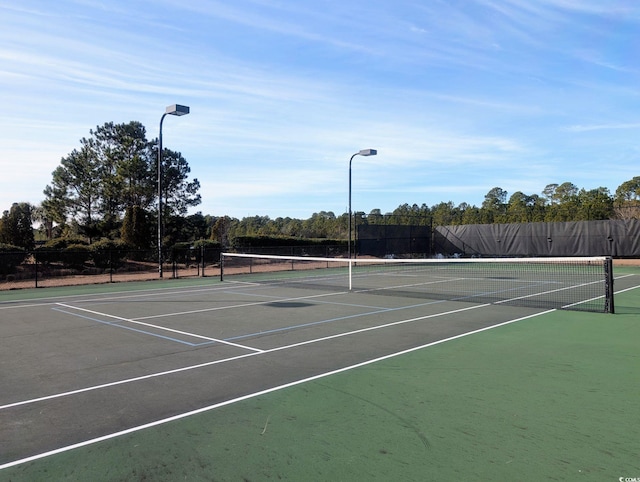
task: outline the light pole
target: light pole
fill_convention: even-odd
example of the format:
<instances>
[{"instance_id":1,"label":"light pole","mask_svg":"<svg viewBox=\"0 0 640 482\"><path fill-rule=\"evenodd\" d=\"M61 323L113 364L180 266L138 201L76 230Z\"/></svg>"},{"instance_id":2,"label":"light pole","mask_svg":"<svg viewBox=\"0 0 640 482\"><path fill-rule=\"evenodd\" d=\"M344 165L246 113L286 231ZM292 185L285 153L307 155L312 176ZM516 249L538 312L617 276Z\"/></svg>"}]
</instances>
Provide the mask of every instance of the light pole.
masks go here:
<instances>
[{"instance_id":1,"label":"light pole","mask_svg":"<svg viewBox=\"0 0 640 482\"><path fill-rule=\"evenodd\" d=\"M352 208L351 204L352 192L352 162L354 158L359 155L364 156L372 156L377 155L377 150L373 149L364 149L352 155L349 162L349 182L348 201L349 205L348 232L348 248L349 270L349 290L351 290L351 261L352 255L351 251L352 239Z\"/></svg>"},{"instance_id":2,"label":"light pole","mask_svg":"<svg viewBox=\"0 0 640 482\"><path fill-rule=\"evenodd\" d=\"M158 155L157 180L158 194L158 230L157 234L158 262L159 277L163 278L162 236L163 238L162 215L162 153L163 149L162 142L162 129L164 118L168 115L182 116L190 113L190 107L181 105L175 104L167 107L165 112L160 119L159 130Z\"/></svg>"}]
</instances>

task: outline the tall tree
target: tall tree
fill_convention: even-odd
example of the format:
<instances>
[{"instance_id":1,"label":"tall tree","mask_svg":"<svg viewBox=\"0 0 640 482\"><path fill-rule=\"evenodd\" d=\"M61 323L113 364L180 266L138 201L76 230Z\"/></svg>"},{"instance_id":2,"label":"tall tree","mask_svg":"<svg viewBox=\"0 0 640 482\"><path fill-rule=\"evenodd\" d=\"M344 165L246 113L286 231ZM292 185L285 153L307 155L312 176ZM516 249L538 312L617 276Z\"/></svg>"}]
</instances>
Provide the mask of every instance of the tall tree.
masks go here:
<instances>
[{"instance_id":1,"label":"tall tree","mask_svg":"<svg viewBox=\"0 0 640 482\"><path fill-rule=\"evenodd\" d=\"M543 189L542 193L548 205L553 205L556 201L555 193L559 185L556 183L552 183L554 184L549 184Z\"/></svg>"},{"instance_id":2,"label":"tall tree","mask_svg":"<svg viewBox=\"0 0 640 482\"><path fill-rule=\"evenodd\" d=\"M528 197L531 204L531 222L543 222L545 218L546 210L546 204L545 199L541 196L537 194L534 194Z\"/></svg>"},{"instance_id":3,"label":"tall tree","mask_svg":"<svg viewBox=\"0 0 640 482\"><path fill-rule=\"evenodd\" d=\"M43 205L65 221L70 217L85 226L91 226L99 212L100 196L100 178L97 174L100 170L100 164L94 152L87 145L83 145L79 150L74 150L66 157L61 159L61 164L52 172L52 184L47 186L44 192L46 199Z\"/></svg>"},{"instance_id":4,"label":"tall tree","mask_svg":"<svg viewBox=\"0 0 640 482\"><path fill-rule=\"evenodd\" d=\"M499 187L494 187L486 194L481 209L481 214L483 222L488 224L504 222L506 213L506 204L508 192Z\"/></svg>"},{"instance_id":5,"label":"tall tree","mask_svg":"<svg viewBox=\"0 0 640 482\"><path fill-rule=\"evenodd\" d=\"M557 186L550 198L551 204L547 210L546 215L546 221L557 222L573 221L577 212L578 212L580 203L578 198L579 188L572 183L565 182Z\"/></svg>"},{"instance_id":6,"label":"tall tree","mask_svg":"<svg viewBox=\"0 0 640 482\"><path fill-rule=\"evenodd\" d=\"M102 197L103 201L103 214L115 216L129 207L139 206L146 210L152 204L156 194L155 183L155 160L154 153L149 142L146 138L146 128L139 122L133 121L126 124L107 123L91 131L92 139L91 143L101 160L102 168L101 177L103 181Z\"/></svg>"},{"instance_id":7,"label":"tall tree","mask_svg":"<svg viewBox=\"0 0 640 482\"><path fill-rule=\"evenodd\" d=\"M90 236L117 236L122 218L128 209L147 211L147 218L157 218L157 212L153 212L154 203L157 199L157 140L150 142L146 139L146 130L141 123L133 121L125 124L106 123L90 131L90 136L80 140L81 147L62 159L61 164L53 173L52 183L44 190L46 198L42 205L53 221L63 224L68 222L77 223L81 231ZM198 192L200 185L197 179L188 181L190 167L180 153L164 150L163 196L166 201L162 215L167 229L171 233L173 216L184 216L188 208L199 204L201 200ZM134 229L145 224L134 222ZM137 211L134 219L143 219Z\"/></svg>"},{"instance_id":8,"label":"tall tree","mask_svg":"<svg viewBox=\"0 0 640 482\"><path fill-rule=\"evenodd\" d=\"M480 224L482 217L481 213L481 209L474 205L466 205L462 212L462 216L461 223L464 224Z\"/></svg>"},{"instance_id":9,"label":"tall tree","mask_svg":"<svg viewBox=\"0 0 640 482\"><path fill-rule=\"evenodd\" d=\"M411 205L405 203L394 210L389 217L390 218L388 222L391 224L406 224L429 225L432 221L432 211L436 209L436 207L430 208L425 204L420 205L416 204Z\"/></svg>"},{"instance_id":10,"label":"tall tree","mask_svg":"<svg viewBox=\"0 0 640 482\"><path fill-rule=\"evenodd\" d=\"M615 213L618 218L625 219L640 219L640 176L636 176L630 180L624 182L616 189L614 201Z\"/></svg>"},{"instance_id":11,"label":"tall tree","mask_svg":"<svg viewBox=\"0 0 640 482\"><path fill-rule=\"evenodd\" d=\"M21 203L13 203L9 211L4 211L2 218L0 220L0 243L31 249L35 246L35 242L32 224L32 213L33 207L28 203Z\"/></svg>"},{"instance_id":12,"label":"tall tree","mask_svg":"<svg viewBox=\"0 0 640 482\"><path fill-rule=\"evenodd\" d=\"M557 187L555 191L555 196L559 202L567 202L573 200L574 197L578 195L579 189L577 186L572 183L568 182L564 182Z\"/></svg>"},{"instance_id":13,"label":"tall tree","mask_svg":"<svg viewBox=\"0 0 640 482\"><path fill-rule=\"evenodd\" d=\"M332 212L321 211L320 213L313 213L312 217L303 222L303 231L307 236L317 238L325 238L330 237L335 230L335 214Z\"/></svg>"},{"instance_id":14,"label":"tall tree","mask_svg":"<svg viewBox=\"0 0 640 482\"><path fill-rule=\"evenodd\" d=\"M608 189L600 186L599 188L590 190L581 189L577 194L578 210L574 215L574 220L606 220L612 217L614 210L614 201Z\"/></svg>"},{"instance_id":15,"label":"tall tree","mask_svg":"<svg viewBox=\"0 0 640 482\"><path fill-rule=\"evenodd\" d=\"M449 201L450 202L442 202L432 207L431 212L433 219L433 224L436 226L442 226L458 224L457 219L456 213L453 202Z\"/></svg>"},{"instance_id":16,"label":"tall tree","mask_svg":"<svg viewBox=\"0 0 640 482\"><path fill-rule=\"evenodd\" d=\"M139 206L132 206L126 208L120 234L122 240L128 245L138 249L147 249L154 245L155 240L153 231L148 219L148 213Z\"/></svg>"},{"instance_id":17,"label":"tall tree","mask_svg":"<svg viewBox=\"0 0 640 482\"><path fill-rule=\"evenodd\" d=\"M164 215L166 219L173 215L180 216L186 214L189 207L194 207L201 203L201 196L198 192L200 188L200 183L195 177L192 182L187 179L190 172L190 168L187 162L181 154L167 149L163 149L163 177L162 182ZM157 160L155 164L157 167Z\"/></svg>"},{"instance_id":18,"label":"tall tree","mask_svg":"<svg viewBox=\"0 0 640 482\"><path fill-rule=\"evenodd\" d=\"M506 221L512 223L526 223L531 221L532 215L532 200L530 196L526 195L520 191L519 191L510 196L507 206Z\"/></svg>"},{"instance_id":19,"label":"tall tree","mask_svg":"<svg viewBox=\"0 0 640 482\"><path fill-rule=\"evenodd\" d=\"M231 228L232 224L232 219L228 216L224 216L217 219L212 227L210 239L218 242L224 247L228 247L230 243L229 242L229 232Z\"/></svg>"}]
</instances>

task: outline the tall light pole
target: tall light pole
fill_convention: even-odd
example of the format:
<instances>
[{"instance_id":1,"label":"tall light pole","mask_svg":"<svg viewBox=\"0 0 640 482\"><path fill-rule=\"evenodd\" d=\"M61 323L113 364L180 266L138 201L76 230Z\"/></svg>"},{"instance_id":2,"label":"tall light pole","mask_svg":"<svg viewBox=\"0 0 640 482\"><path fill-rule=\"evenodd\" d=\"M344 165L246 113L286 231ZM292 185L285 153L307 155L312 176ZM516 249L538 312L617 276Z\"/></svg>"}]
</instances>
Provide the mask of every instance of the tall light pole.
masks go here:
<instances>
[{"instance_id":1,"label":"tall light pole","mask_svg":"<svg viewBox=\"0 0 640 482\"><path fill-rule=\"evenodd\" d=\"M162 153L163 149L162 140L162 129L164 118L168 115L182 116L190 113L190 107L181 105L175 104L167 107L165 112L160 119L159 131L157 179L158 195L158 223L157 240L159 277L163 278L162 236L163 238L162 213Z\"/></svg>"},{"instance_id":2,"label":"tall light pole","mask_svg":"<svg viewBox=\"0 0 640 482\"><path fill-rule=\"evenodd\" d=\"M352 209L351 205L352 191L352 162L354 158L359 155L362 156L372 156L377 155L377 150L373 149L364 149L352 155L349 162L349 209L348 232L348 247L349 269L349 288L351 291L351 260L352 256L351 252L352 236Z\"/></svg>"}]
</instances>

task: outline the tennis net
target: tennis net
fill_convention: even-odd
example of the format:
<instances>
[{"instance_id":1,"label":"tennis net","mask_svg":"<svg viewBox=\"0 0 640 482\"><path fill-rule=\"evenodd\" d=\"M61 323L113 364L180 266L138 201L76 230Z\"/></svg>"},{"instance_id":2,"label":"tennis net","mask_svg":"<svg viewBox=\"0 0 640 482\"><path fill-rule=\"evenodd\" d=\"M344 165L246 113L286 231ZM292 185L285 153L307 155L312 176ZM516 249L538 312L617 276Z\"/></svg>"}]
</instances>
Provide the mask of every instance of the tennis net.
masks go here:
<instances>
[{"instance_id":1,"label":"tennis net","mask_svg":"<svg viewBox=\"0 0 640 482\"><path fill-rule=\"evenodd\" d=\"M612 260L608 257L524 258L388 259L359 258L350 260L345 258L332 258L221 253L221 280L226 281L273 284L327 290L338 290L429 299L501 304L549 309L562 309L614 313Z\"/></svg>"}]
</instances>

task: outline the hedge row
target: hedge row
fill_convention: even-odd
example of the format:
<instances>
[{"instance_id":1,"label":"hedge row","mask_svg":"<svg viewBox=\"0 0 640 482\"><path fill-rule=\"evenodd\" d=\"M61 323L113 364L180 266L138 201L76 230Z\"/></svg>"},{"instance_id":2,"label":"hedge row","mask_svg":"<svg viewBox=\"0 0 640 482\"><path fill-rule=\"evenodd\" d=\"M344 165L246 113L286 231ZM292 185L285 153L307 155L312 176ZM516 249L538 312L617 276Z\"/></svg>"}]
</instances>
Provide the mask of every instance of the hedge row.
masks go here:
<instances>
[{"instance_id":1,"label":"hedge row","mask_svg":"<svg viewBox=\"0 0 640 482\"><path fill-rule=\"evenodd\" d=\"M237 250L242 250L248 248L253 248L258 247L262 248L273 247L295 247L336 246L344 245L346 250L347 245L347 241L341 240L322 238L301 238L278 236L239 236L234 239L232 247Z\"/></svg>"},{"instance_id":2,"label":"hedge row","mask_svg":"<svg viewBox=\"0 0 640 482\"><path fill-rule=\"evenodd\" d=\"M46 243L41 247L35 250L34 255L38 262L46 264L59 263L74 268L82 268L87 262L92 261L97 268L106 269L110 267L114 269L122 265L124 260L127 256L129 249L125 243L106 239L94 243L89 245L84 241L80 239L68 238L59 238Z\"/></svg>"},{"instance_id":3,"label":"hedge row","mask_svg":"<svg viewBox=\"0 0 640 482\"><path fill-rule=\"evenodd\" d=\"M98 269L116 269L122 266L126 260L143 261L157 261L157 250L133 250L123 242L105 239L90 245L80 238L57 238L46 243L32 252L28 252L24 248L0 243L0 274L5 275L15 273L17 268L31 255L37 263L47 265L58 264L75 269L81 269L91 262ZM234 239L233 245L229 249L240 252L254 252L259 251L270 254L298 254L337 255L347 247L346 240L324 239L310 239L276 236L242 236ZM165 260L180 263L215 263L219 261L222 246L217 242L206 240L200 240L195 242L177 243L166 250Z\"/></svg>"},{"instance_id":4,"label":"hedge row","mask_svg":"<svg viewBox=\"0 0 640 482\"><path fill-rule=\"evenodd\" d=\"M15 272L17 267L24 261L28 254L26 250L23 248L7 244L0 243L0 274L5 275Z\"/></svg>"}]
</instances>

